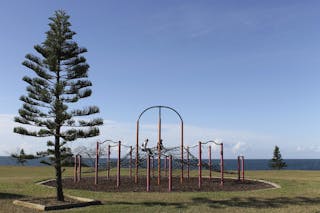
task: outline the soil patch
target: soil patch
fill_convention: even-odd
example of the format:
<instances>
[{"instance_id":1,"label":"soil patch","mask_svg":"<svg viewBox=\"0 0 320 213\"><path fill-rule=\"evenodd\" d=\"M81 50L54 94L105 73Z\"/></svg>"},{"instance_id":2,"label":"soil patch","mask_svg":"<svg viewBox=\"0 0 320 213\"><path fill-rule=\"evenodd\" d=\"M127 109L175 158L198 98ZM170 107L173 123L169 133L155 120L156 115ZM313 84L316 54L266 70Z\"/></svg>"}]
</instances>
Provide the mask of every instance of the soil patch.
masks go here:
<instances>
[{"instance_id":1,"label":"soil patch","mask_svg":"<svg viewBox=\"0 0 320 213\"><path fill-rule=\"evenodd\" d=\"M184 179L183 185L180 182L180 177L172 177L172 191L177 192L197 192L204 191L202 192L217 191L244 191L261 189L274 188L274 186L263 182L251 180L245 180L244 182L233 179L225 179L222 187L220 183L220 179L216 178L208 179L210 178L203 178L201 187L199 190L198 183L198 178L192 177L194 178ZM146 192L146 177L139 177L138 184L135 184L133 178L125 177L121 177L121 181L119 189L116 186L116 179L115 177L108 179L104 177L99 178L99 184L97 185L94 184L94 177L86 177L81 179L81 181L75 183L72 178L67 178L63 179L63 187L69 189L77 189L94 191L115 192ZM151 178L151 192L168 192L168 178L162 178L160 186L157 183L157 178ZM55 186L55 181L48 181L43 185Z\"/></svg>"}]
</instances>

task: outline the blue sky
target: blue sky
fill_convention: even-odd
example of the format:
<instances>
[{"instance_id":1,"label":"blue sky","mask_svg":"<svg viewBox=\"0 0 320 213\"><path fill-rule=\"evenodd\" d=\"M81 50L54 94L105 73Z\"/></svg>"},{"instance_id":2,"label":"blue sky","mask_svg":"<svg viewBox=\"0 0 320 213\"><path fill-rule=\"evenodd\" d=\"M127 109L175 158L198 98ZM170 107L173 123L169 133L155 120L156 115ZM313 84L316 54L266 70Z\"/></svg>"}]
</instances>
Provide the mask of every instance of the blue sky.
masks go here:
<instances>
[{"instance_id":1,"label":"blue sky","mask_svg":"<svg viewBox=\"0 0 320 213\"><path fill-rule=\"evenodd\" d=\"M93 83L93 94L89 101L101 107L101 117L107 121L100 138L121 138L129 144L134 144L135 122L139 114L144 108L154 105L166 105L176 108L182 115L187 126L186 142L193 145L199 140L219 139L228 144L226 152L229 159L241 153L250 158L271 158L273 146L278 145L284 158L318 158L320 154L319 132L320 108L319 92L320 66L320 1L248 1L183 1L179 0L157 1L49 1L36 0L24 1L0 1L0 25L2 29L0 35L0 64L2 76L0 82L0 156L24 146L29 152L44 148L41 142L30 142L34 140L12 134L12 117L16 115L21 103L18 99L20 95L25 94L25 85L21 79L24 75L32 74L21 65L26 53L35 53L32 46L43 42L48 28L48 18L58 9L64 9L71 17L72 29L77 32L75 39L80 45L86 47L89 52L85 55L91 68L89 76ZM163 120L174 129L179 120L167 111ZM146 125L156 121L155 116L150 112L145 119ZM175 141L174 133L168 133L168 141ZM146 132L154 135L152 128Z\"/></svg>"}]
</instances>

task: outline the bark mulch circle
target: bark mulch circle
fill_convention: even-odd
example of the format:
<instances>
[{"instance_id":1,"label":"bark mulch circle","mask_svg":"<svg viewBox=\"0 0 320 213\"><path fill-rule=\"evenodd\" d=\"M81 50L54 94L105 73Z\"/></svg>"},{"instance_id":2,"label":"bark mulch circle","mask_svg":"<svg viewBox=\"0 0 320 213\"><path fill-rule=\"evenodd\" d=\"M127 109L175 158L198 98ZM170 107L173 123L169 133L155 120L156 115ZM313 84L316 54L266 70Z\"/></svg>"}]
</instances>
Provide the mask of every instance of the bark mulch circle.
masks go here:
<instances>
[{"instance_id":1,"label":"bark mulch circle","mask_svg":"<svg viewBox=\"0 0 320 213\"><path fill-rule=\"evenodd\" d=\"M180 183L180 177L172 177L172 192L194 192L229 191L245 191L261 189L274 188L274 186L263 182L251 180L245 180L244 182L233 179L226 179L225 178L223 188L220 183L220 179L216 178L208 179L210 178L202 178L202 185L200 190L198 187L198 178L194 177L189 179L185 178L183 184ZM120 187L118 189L116 186L116 178L114 177L108 179L104 177L100 177L98 185L94 185L94 177L83 177L80 182L75 183L72 178L67 178L63 179L63 187L69 189L77 189L94 191L115 192L146 192L146 177L139 177L138 185L134 183L134 178L130 179L129 177L121 177ZM168 192L168 178L162 178L160 186L157 183L157 177L151 178L150 191L153 192ZM50 186L55 186L55 180L49 181L43 184Z\"/></svg>"}]
</instances>

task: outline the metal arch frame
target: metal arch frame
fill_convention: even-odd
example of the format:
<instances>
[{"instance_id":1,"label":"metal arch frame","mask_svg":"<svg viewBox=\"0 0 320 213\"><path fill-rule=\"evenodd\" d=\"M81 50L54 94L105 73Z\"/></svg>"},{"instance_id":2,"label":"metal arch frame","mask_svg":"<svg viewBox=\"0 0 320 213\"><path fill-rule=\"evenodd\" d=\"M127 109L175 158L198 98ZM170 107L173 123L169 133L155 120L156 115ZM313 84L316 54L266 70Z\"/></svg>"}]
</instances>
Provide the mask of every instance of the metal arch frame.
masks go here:
<instances>
[{"instance_id":1,"label":"metal arch frame","mask_svg":"<svg viewBox=\"0 0 320 213\"><path fill-rule=\"evenodd\" d=\"M98 183L98 173L99 157L99 148L100 148L99 146L103 144L108 142L111 143L118 144L116 143L120 144L121 147L121 141L116 142L116 141L108 139L101 142L99 141L96 142L96 152L95 167L95 185L99 184Z\"/></svg>"},{"instance_id":2,"label":"metal arch frame","mask_svg":"<svg viewBox=\"0 0 320 213\"><path fill-rule=\"evenodd\" d=\"M180 181L182 184L184 178L183 171L184 170L183 165L183 159L184 137L184 132L183 121L182 117L179 113L178 111L171 107L159 105L155 106L152 106L147 108L142 111L138 117L136 125L136 159L135 178L135 183L138 183L138 168L139 148L139 127L140 119L145 112L151 109L157 108L159 109L159 113L158 132L158 151L159 155L158 160L158 184L160 184L160 170L161 164L160 160L161 152L160 148L161 134L161 109L163 108L168 109L176 113L180 119L181 125L181 176Z\"/></svg>"},{"instance_id":3,"label":"metal arch frame","mask_svg":"<svg viewBox=\"0 0 320 213\"><path fill-rule=\"evenodd\" d=\"M221 179L221 183L220 183L223 187L224 183L224 161L223 144L222 142L220 143L213 140L208 140L210 141L203 142L199 142L199 156L201 156L201 145L204 144L212 143L216 145L220 146L220 162L221 160L220 165ZM201 168L199 168L199 175L201 172ZM202 180L199 180L199 186L201 185L200 181ZM199 176L200 178L200 175Z\"/></svg>"}]
</instances>

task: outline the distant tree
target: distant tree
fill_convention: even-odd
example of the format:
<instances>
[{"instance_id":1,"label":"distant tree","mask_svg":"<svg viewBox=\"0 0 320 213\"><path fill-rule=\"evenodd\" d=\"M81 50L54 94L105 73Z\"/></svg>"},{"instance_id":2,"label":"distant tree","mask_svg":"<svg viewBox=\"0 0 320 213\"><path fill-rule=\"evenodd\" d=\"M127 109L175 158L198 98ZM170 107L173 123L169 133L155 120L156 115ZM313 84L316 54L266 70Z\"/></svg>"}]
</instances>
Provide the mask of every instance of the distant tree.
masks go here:
<instances>
[{"instance_id":1,"label":"distant tree","mask_svg":"<svg viewBox=\"0 0 320 213\"><path fill-rule=\"evenodd\" d=\"M51 156L53 161L56 175L56 188L57 200L64 201L62 182L61 167L64 150L64 146L67 142L74 141L80 138L87 138L99 135L99 130L98 126L103 124L103 120L99 118L88 120L83 120L78 117L88 116L99 112L98 106L91 106L81 109L75 108L74 104L83 98L89 97L92 93L90 88L92 85L91 81L87 80L89 67L84 56L81 55L88 51L80 46L72 39L76 33L70 30L69 16L64 11L60 10L55 12L54 16L50 17L49 30L46 34L46 40L40 45L35 45L34 48L38 55L28 54L25 56L26 60L22 64L33 72L35 77L24 76L23 79L27 84L27 96L21 96L20 100L24 103L19 112L19 116L15 118L15 122L25 125L31 126L31 128L27 128L23 126L15 127L13 132L23 135L38 137L51 137L54 139L47 141L48 148L47 154Z\"/></svg>"},{"instance_id":2,"label":"distant tree","mask_svg":"<svg viewBox=\"0 0 320 213\"><path fill-rule=\"evenodd\" d=\"M27 162L27 160L36 159L37 157L33 155L29 154L25 154L25 152L23 148L22 150L21 148L20 153L12 153L11 156L13 158L15 158L18 164L24 165L25 162Z\"/></svg>"},{"instance_id":3,"label":"distant tree","mask_svg":"<svg viewBox=\"0 0 320 213\"><path fill-rule=\"evenodd\" d=\"M278 146L275 146L273 154L273 158L270 160L269 165L272 169L277 169L279 170L284 168L288 166L287 165L282 158L281 153L280 155L280 150Z\"/></svg>"}]
</instances>

